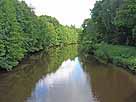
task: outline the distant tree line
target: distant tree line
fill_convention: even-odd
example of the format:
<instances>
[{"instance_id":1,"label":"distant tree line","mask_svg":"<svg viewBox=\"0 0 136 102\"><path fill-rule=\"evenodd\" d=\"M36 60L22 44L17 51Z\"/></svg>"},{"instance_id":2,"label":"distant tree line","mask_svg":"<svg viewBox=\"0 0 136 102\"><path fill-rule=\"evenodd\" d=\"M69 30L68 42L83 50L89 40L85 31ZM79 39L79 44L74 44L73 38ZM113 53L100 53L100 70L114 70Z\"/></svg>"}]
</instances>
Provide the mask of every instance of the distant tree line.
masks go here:
<instances>
[{"instance_id":1,"label":"distant tree line","mask_svg":"<svg viewBox=\"0 0 136 102\"><path fill-rule=\"evenodd\" d=\"M76 43L77 41L79 29L77 29L73 26L69 27L70 26L64 26L60 24L56 18L45 15L41 16L36 16L32 8L28 6L27 5L24 1L12 0L0 0L0 68L10 70L19 63L26 54L33 52L39 51L43 49L47 49L51 46L63 44Z\"/></svg>"}]
</instances>

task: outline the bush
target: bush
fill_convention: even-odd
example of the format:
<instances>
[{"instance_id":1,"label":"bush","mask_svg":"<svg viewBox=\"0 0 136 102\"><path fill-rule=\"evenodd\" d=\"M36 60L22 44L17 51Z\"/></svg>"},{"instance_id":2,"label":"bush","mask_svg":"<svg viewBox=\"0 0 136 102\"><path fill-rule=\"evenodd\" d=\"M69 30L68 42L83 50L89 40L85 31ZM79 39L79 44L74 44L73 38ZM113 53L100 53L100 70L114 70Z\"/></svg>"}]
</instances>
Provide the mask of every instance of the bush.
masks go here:
<instances>
[{"instance_id":1,"label":"bush","mask_svg":"<svg viewBox=\"0 0 136 102\"><path fill-rule=\"evenodd\" d=\"M136 48L134 47L127 46L115 45L105 44L105 43L103 44L97 44L96 51L94 51L95 55L101 59L103 59L111 62L117 65L129 68L131 70L136 71Z\"/></svg>"}]
</instances>

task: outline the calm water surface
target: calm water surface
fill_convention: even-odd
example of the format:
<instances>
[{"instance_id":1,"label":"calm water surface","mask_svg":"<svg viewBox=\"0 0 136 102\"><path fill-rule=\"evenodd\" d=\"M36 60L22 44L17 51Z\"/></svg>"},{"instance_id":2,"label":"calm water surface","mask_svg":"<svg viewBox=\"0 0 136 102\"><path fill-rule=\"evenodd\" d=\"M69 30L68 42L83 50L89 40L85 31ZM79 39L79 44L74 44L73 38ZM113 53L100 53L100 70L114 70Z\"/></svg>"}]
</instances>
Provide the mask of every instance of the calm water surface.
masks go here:
<instances>
[{"instance_id":1,"label":"calm water surface","mask_svg":"<svg viewBox=\"0 0 136 102\"><path fill-rule=\"evenodd\" d=\"M82 57L79 57L80 55L77 50L77 46L75 44L70 46L55 48L50 49L48 53L43 52L33 55L28 58L17 67L15 71L6 73L0 73L0 102L136 102L136 76L133 75L119 68L117 68L111 65L106 65L101 63L97 61L93 57L88 60Z\"/></svg>"}]
</instances>

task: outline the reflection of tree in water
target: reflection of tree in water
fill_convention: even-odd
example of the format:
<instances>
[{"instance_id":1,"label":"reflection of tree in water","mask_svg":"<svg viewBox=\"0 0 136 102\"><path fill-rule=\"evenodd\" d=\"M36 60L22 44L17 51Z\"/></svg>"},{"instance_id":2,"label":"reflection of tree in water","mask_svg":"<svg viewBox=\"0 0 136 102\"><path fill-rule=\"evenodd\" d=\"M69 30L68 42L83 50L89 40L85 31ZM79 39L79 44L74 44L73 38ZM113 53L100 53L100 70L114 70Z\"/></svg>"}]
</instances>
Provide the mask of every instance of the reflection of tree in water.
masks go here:
<instances>
[{"instance_id":1,"label":"reflection of tree in water","mask_svg":"<svg viewBox=\"0 0 136 102\"><path fill-rule=\"evenodd\" d=\"M51 70L54 71L55 71L55 68L58 68L63 61L68 59L71 58L69 59L74 59L78 54L77 49L77 45L72 45L68 46L55 48L51 48L48 53L49 60L48 61L49 65L48 63L48 69L49 73Z\"/></svg>"},{"instance_id":2,"label":"reflection of tree in water","mask_svg":"<svg viewBox=\"0 0 136 102\"><path fill-rule=\"evenodd\" d=\"M32 91L35 86L35 84L41 77L46 75L46 74L51 72L56 71L63 61L69 58L73 59L74 58L77 56L77 50L76 52L77 47L75 45L71 45L73 46L70 46L54 48L49 49L49 52L47 53L42 52L40 53L34 54L28 58L18 66L17 71L4 75L0 75L0 102L24 102L25 99L30 96Z\"/></svg>"},{"instance_id":3,"label":"reflection of tree in water","mask_svg":"<svg viewBox=\"0 0 136 102\"><path fill-rule=\"evenodd\" d=\"M109 64L103 64L99 62L95 61L94 57L92 57L92 61L90 57L89 61L87 61L82 59L83 64L85 69L87 73L88 72L91 77L91 80L92 90L94 94L100 101L101 102L136 102L136 91L135 93L136 87L136 81L134 76L126 71L118 68L118 70L116 67ZM132 93L134 94L131 94ZM129 95L131 96L128 96Z\"/></svg>"}]
</instances>

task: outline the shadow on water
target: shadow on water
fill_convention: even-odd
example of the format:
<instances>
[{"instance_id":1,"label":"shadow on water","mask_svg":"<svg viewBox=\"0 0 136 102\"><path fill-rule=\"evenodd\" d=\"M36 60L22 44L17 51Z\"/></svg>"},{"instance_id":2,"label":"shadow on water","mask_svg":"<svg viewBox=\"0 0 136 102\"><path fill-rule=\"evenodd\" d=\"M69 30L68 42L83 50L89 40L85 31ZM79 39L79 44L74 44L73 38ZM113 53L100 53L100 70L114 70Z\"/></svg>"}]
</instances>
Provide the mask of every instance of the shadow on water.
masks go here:
<instances>
[{"instance_id":1,"label":"shadow on water","mask_svg":"<svg viewBox=\"0 0 136 102\"><path fill-rule=\"evenodd\" d=\"M99 62L95 60L92 56L89 60L82 57L76 57L79 56L76 45L72 45L70 46L61 47L55 48L51 48L48 53L46 53L42 52L31 56L27 59L20 65L15 69L20 69L15 71L7 73L1 73L0 76L0 102L136 102L136 77L125 71L117 68L111 65L99 63Z\"/></svg>"},{"instance_id":2,"label":"shadow on water","mask_svg":"<svg viewBox=\"0 0 136 102\"><path fill-rule=\"evenodd\" d=\"M91 55L92 59L90 57L89 61L84 60L83 62L85 71L86 72L90 75L91 79L91 83L93 93L96 98L100 101L98 102L136 102L136 76L135 76L120 68L118 68L110 64L103 64L99 62L92 56Z\"/></svg>"}]
</instances>

